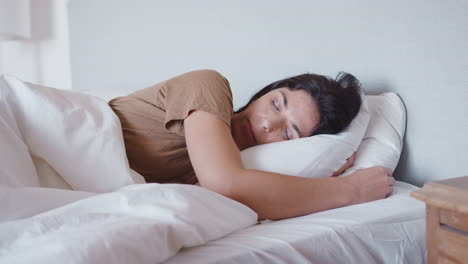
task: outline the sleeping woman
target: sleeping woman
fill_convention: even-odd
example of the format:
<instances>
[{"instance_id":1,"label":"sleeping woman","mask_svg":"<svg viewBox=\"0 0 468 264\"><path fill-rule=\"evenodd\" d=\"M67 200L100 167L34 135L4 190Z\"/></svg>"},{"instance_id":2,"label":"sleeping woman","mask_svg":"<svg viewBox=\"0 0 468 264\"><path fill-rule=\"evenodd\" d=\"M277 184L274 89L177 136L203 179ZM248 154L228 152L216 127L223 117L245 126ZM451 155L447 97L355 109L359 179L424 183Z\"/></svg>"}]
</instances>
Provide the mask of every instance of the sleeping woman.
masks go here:
<instances>
[{"instance_id":1,"label":"sleeping woman","mask_svg":"<svg viewBox=\"0 0 468 264\"><path fill-rule=\"evenodd\" d=\"M259 91L245 106L234 112L231 88L226 78L214 70L198 70L181 75L131 94L111 100L109 104L121 121L127 156L131 168L143 176L147 182L197 184L244 204L257 212L259 219L280 219L299 216L325 210L384 198L393 191L394 180L390 169L379 167L358 170L346 177L310 178L294 177L281 174L244 168L240 156L240 151L256 145L295 139L325 133L337 133L346 128L359 111L360 106L359 83L353 75L340 73L335 80L317 74L304 74L274 82ZM338 175L351 166L353 156L348 161L334 176Z\"/></svg>"}]
</instances>

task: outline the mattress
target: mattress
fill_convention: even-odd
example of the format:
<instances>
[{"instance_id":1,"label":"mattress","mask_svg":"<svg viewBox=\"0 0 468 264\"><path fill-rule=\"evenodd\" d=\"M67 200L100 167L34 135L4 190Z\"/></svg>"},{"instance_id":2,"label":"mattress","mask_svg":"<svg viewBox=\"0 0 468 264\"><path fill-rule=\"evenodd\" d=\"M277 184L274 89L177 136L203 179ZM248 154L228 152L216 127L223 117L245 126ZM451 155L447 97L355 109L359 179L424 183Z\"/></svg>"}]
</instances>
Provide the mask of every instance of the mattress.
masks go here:
<instances>
[{"instance_id":1,"label":"mattress","mask_svg":"<svg viewBox=\"0 0 468 264\"><path fill-rule=\"evenodd\" d=\"M395 191L389 198L368 203L334 209L305 216L277 221L265 221L253 226L200 246L184 249L164 263L340 263L426 263L425 228L425 208L424 203L410 197L409 193L418 187L398 181L395 186Z\"/></svg>"}]
</instances>

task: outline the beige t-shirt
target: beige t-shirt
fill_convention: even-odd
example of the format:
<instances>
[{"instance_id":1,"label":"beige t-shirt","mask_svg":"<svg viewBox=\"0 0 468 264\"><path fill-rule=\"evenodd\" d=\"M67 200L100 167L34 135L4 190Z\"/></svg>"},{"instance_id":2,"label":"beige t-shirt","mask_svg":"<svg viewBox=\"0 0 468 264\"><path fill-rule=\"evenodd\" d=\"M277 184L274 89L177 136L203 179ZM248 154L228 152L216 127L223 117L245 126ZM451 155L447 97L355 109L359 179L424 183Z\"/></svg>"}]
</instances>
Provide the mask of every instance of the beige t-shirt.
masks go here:
<instances>
[{"instance_id":1,"label":"beige t-shirt","mask_svg":"<svg viewBox=\"0 0 468 264\"><path fill-rule=\"evenodd\" d=\"M120 120L122 127L126 151L130 166L134 170L141 174L147 182L170 183L181 183L194 184L198 181L196 177L188 155L184 131L183 122L191 110L199 110L214 114L230 126L233 110L232 93L227 79L217 72L210 70L199 70L184 74L128 95L111 100L109 104Z\"/></svg>"}]
</instances>

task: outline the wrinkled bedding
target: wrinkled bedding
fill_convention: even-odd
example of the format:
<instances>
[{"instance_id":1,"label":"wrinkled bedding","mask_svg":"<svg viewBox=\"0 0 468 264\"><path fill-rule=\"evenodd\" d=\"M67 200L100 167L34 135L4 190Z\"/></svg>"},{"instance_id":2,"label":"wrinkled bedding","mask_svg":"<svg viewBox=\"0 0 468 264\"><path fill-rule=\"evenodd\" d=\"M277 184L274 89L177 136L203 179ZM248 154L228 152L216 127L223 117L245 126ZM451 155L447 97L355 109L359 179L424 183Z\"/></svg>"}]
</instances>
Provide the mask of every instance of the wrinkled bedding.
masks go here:
<instances>
[{"instance_id":1,"label":"wrinkled bedding","mask_svg":"<svg viewBox=\"0 0 468 264\"><path fill-rule=\"evenodd\" d=\"M243 205L201 187L175 184L135 184L110 193L94 195L43 213L20 219L0 223L0 263L158 263L177 253L181 248L201 245L237 230L243 229L256 223L257 215L251 210ZM30 201L30 206L34 206L34 201Z\"/></svg>"},{"instance_id":2,"label":"wrinkled bedding","mask_svg":"<svg viewBox=\"0 0 468 264\"><path fill-rule=\"evenodd\" d=\"M398 263L423 264L427 262L427 253L425 239L425 208L424 203L411 197L409 193L418 188L407 183L396 182L394 193L389 198L368 203L345 207L294 218L270 222L266 221L254 226L235 232L220 239L209 242L202 246L182 249L179 253L165 262L169 264L184 263L200 264L223 263L255 263L259 264L302 263L333 264L337 263L358 264L381 264L385 263L392 264Z\"/></svg>"},{"instance_id":3,"label":"wrinkled bedding","mask_svg":"<svg viewBox=\"0 0 468 264\"><path fill-rule=\"evenodd\" d=\"M128 167L119 120L104 101L93 96L45 87L23 82L12 77L0 77L0 195L0 263L265 263L425 263L424 224L424 204L409 197L409 192L417 187L402 183L396 184L396 191L390 198L360 205L346 207L280 221L257 223L257 214L244 205L198 186L174 184L143 184L142 177Z\"/></svg>"},{"instance_id":4,"label":"wrinkled bedding","mask_svg":"<svg viewBox=\"0 0 468 264\"><path fill-rule=\"evenodd\" d=\"M160 263L176 253L182 248L199 245L255 224L258 216L248 207L199 186L172 184L138 184L142 178L128 167L118 120L104 101L95 97L31 84L7 76L0 79L0 146L2 150L0 164L0 263Z\"/></svg>"}]
</instances>

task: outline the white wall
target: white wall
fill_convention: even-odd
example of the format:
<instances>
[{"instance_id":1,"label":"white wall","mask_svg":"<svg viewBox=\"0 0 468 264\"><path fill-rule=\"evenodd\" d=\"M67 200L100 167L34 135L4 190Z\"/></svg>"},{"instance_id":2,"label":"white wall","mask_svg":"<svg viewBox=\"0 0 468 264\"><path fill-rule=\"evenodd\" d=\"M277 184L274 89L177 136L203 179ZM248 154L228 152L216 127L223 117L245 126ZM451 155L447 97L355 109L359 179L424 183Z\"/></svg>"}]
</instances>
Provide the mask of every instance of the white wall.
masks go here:
<instances>
[{"instance_id":1,"label":"white wall","mask_svg":"<svg viewBox=\"0 0 468 264\"><path fill-rule=\"evenodd\" d=\"M362 81L364 90L369 93L392 91L399 93L407 107L408 117L405 149L397 173L399 179L420 185L426 181L468 175L468 1L458 0L405 0L385 1L363 0L357 1L335 0L328 1L310 0L255 0L220 1L216 0L182 1L71 0L70 7L71 66L74 89L122 91L130 92L186 71L201 68L219 69L231 82L236 107L244 104L253 92L277 79L309 71L332 76L342 70L353 73Z\"/></svg>"},{"instance_id":2,"label":"white wall","mask_svg":"<svg viewBox=\"0 0 468 264\"><path fill-rule=\"evenodd\" d=\"M71 79L69 47L68 30L68 23L67 0L30 0L30 8L31 38L27 40L0 42L0 73L7 73L18 77L24 80L44 85L66 89L71 89Z\"/></svg>"}]
</instances>

